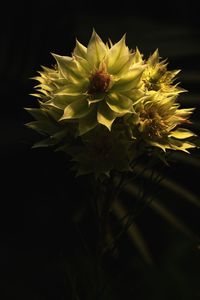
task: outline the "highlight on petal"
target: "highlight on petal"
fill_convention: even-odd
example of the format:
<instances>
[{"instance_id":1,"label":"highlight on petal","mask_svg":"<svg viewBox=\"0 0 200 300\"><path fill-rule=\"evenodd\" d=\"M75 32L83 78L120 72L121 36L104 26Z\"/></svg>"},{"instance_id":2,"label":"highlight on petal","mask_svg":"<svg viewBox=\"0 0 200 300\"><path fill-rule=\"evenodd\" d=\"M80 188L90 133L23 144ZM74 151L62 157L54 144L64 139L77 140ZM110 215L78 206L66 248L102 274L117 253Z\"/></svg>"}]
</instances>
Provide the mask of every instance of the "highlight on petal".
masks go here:
<instances>
[{"instance_id":1,"label":"highlight on petal","mask_svg":"<svg viewBox=\"0 0 200 300\"><path fill-rule=\"evenodd\" d=\"M55 54L52 53L53 56L56 60L60 71L63 76L68 79L74 81L80 80L81 76L82 78L81 74L76 71L76 67L77 68L75 60L73 58L66 56L62 56Z\"/></svg>"},{"instance_id":2,"label":"highlight on petal","mask_svg":"<svg viewBox=\"0 0 200 300\"><path fill-rule=\"evenodd\" d=\"M174 83L179 70L168 70L167 60L162 60L157 50L145 60L143 54L136 47L134 52L126 46L125 34L117 43L104 43L94 29L87 48L76 39L76 44L71 56L64 56L53 54L56 62L53 68L43 67L33 79L37 81L33 95L38 98L39 107L27 110L36 121L28 123L27 126L46 136L45 140L36 144L37 147L52 146L69 154L79 165L85 156L91 162L92 168L84 163L88 167L78 168L79 174L88 173L94 173L99 175L101 171L95 172L96 165L92 163L91 157L94 157L100 166L99 170L103 170L105 176L109 176L111 170L129 170L135 156L137 141L141 146L141 151L150 150L150 153L160 154L159 147L162 151L177 150L189 153L189 149L195 147L193 142L195 135L190 129L183 128L185 123L188 127L192 123L188 120L194 108L179 109L180 105L177 101L178 95L186 90L179 87L178 83ZM100 157L106 157L107 161ZM89 152L87 147L91 147ZM161 156L166 155L162 152Z\"/></svg>"},{"instance_id":3,"label":"highlight on petal","mask_svg":"<svg viewBox=\"0 0 200 300\"><path fill-rule=\"evenodd\" d=\"M117 114L111 110L105 102L101 102L98 107L97 114L97 119L99 123L105 126L111 131L111 128L112 124L118 115L119 114Z\"/></svg>"},{"instance_id":4,"label":"highlight on petal","mask_svg":"<svg viewBox=\"0 0 200 300\"><path fill-rule=\"evenodd\" d=\"M106 102L110 109L115 112L124 115L122 114L128 113L132 113L133 111L133 103L129 98L124 95L120 94L110 93L106 99Z\"/></svg>"},{"instance_id":5,"label":"highlight on petal","mask_svg":"<svg viewBox=\"0 0 200 300\"><path fill-rule=\"evenodd\" d=\"M117 68L116 64L118 64L120 59L123 58L124 58L125 61L124 62L129 58L129 50L125 43L126 36L124 35L121 40L117 43L115 44L109 49L107 59L107 65L108 71L112 73L112 69L113 70Z\"/></svg>"},{"instance_id":6,"label":"highlight on petal","mask_svg":"<svg viewBox=\"0 0 200 300\"><path fill-rule=\"evenodd\" d=\"M72 102L76 102L78 100L83 100L85 99L83 95L79 93L66 93L64 94L60 94L56 95L52 98L50 102L52 105L53 106L64 110L68 104L69 105Z\"/></svg>"},{"instance_id":7,"label":"highlight on petal","mask_svg":"<svg viewBox=\"0 0 200 300\"><path fill-rule=\"evenodd\" d=\"M194 133L187 129L183 128L179 128L174 131L171 131L169 136L172 137L179 139L186 139L191 137L193 136L197 136Z\"/></svg>"},{"instance_id":8,"label":"highlight on petal","mask_svg":"<svg viewBox=\"0 0 200 300\"><path fill-rule=\"evenodd\" d=\"M83 45L76 39L76 46L73 52L73 54L82 58L86 59L87 57L87 48Z\"/></svg>"},{"instance_id":9,"label":"highlight on petal","mask_svg":"<svg viewBox=\"0 0 200 300\"><path fill-rule=\"evenodd\" d=\"M88 104L86 100L82 99L71 103L65 108L64 113L60 120L71 119L80 118L86 116L89 112L88 108Z\"/></svg>"},{"instance_id":10,"label":"highlight on petal","mask_svg":"<svg viewBox=\"0 0 200 300\"><path fill-rule=\"evenodd\" d=\"M140 66L135 67L133 68L125 75L119 79L114 83L113 88L116 90L130 90L137 87L137 86L140 82L141 77L145 67L140 65Z\"/></svg>"},{"instance_id":11,"label":"highlight on petal","mask_svg":"<svg viewBox=\"0 0 200 300\"><path fill-rule=\"evenodd\" d=\"M147 63L152 66L155 66L159 61L159 54L158 49L156 49L153 54L149 57Z\"/></svg>"},{"instance_id":12,"label":"highlight on petal","mask_svg":"<svg viewBox=\"0 0 200 300\"><path fill-rule=\"evenodd\" d=\"M138 48L136 46L136 49L134 53L133 61L134 65L136 63L143 63L143 56L140 52Z\"/></svg>"},{"instance_id":13,"label":"highlight on petal","mask_svg":"<svg viewBox=\"0 0 200 300\"><path fill-rule=\"evenodd\" d=\"M106 46L101 39L93 29L93 31L92 36L89 42L87 49L87 59L89 63L93 66L94 66L98 67L100 62L104 59L107 53L107 48Z\"/></svg>"},{"instance_id":14,"label":"highlight on petal","mask_svg":"<svg viewBox=\"0 0 200 300\"><path fill-rule=\"evenodd\" d=\"M97 111L96 107L93 107L89 114L79 120L79 135L82 135L86 133L96 127L98 123L97 122Z\"/></svg>"}]
</instances>

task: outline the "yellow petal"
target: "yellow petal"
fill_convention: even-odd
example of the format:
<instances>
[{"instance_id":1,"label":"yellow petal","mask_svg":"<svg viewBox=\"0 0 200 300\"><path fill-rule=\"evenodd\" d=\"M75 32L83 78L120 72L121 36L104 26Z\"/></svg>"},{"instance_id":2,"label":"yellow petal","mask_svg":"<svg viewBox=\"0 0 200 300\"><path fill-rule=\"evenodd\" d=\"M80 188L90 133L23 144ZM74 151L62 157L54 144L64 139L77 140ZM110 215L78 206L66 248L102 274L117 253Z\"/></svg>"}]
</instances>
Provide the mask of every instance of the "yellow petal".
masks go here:
<instances>
[{"instance_id":1,"label":"yellow petal","mask_svg":"<svg viewBox=\"0 0 200 300\"><path fill-rule=\"evenodd\" d=\"M82 135L86 133L97 126L98 122L97 124L97 112L96 107L93 107L93 108L88 115L84 117L79 120L79 135Z\"/></svg>"},{"instance_id":2,"label":"yellow petal","mask_svg":"<svg viewBox=\"0 0 200 300\"><path fill-rule=\"evenodd\" d=\"M83 58L86 59L87 57L87 48L83 45L77 40L76 41L76 46L73 52L73 54Z\"/></svg>"},{"instance_id":3,"label":"yellow petal","mask_svg":"<svg viewBox=\"0 0 200 300\"><path fill-rule=\"evenodd\" d=\"M89 113L89 107L87 101L83 99L70 103L66 108L65 107L64 113L60 120L71 119L77 118L81 118L85 116Z\"/></svg>"},{"instance_id":4,"label":"yellow petal","mask_svg":"<svg viewBox=\"0 0 200 300\"><path fill-rule=\"evenodd\" d=\"M197 136L195 134L187 129L183 128L180 128L174 131L170 132L170 135L168 136L173 137L179 139L185 139L193 136Z\"/></svg>"},{"instance_id":5,"label":"yellow petal","mask_svg":"<svg viewBox=\"0 0 200 300\"><path fill-rule=\"evenodd\" d=\"M93 29L93 31L92 36L89 42L87 50L87 59L89 63L93 66L94 66L98 67L100 63L105 57L107 53L107 48L106 46L101 39Z\"/></svg>"},{"instance_id":6,"label":"yellow petal","mask_svg":"<svg viewBox=\"0 0 200 300\"><path fill-rule=\"evenodd\" d=\"M101 102L98 107L97 114L97 119L99 123L105 126L110 130L111 130L112 123L113 123L117 116L117 114L112 111L105 102Z\"/></svg>"},{"instance_id":7,"label":"yellow petal","mask_svg":"<svg viewBox=\"0 0 200 300\"><path fill-rule=\"evenodd\" d=\"M129 113L133 112L133 102L127 97L123 95L117 94L111 93L113 94L108 95L107 99L106 97L106 102L108 106L109 106L111 110L117 113L122 114Z\"/></svg>"},{"instance_id":8,"label":"yellow petal","mask_svg":"<svg viewBox=\"0 0 200 300\"><path fill-rule=\"evenodd\" d=\"M118 63L119 59L123 57L127 57L128 59L129 52L128 48L125 43L125 40L126 36L124 35L121 40L109 49L108 53L108 57L107 66L109 71L112 71L113 68L115 68L117 63Z\"/></svg>"}]
</instances>

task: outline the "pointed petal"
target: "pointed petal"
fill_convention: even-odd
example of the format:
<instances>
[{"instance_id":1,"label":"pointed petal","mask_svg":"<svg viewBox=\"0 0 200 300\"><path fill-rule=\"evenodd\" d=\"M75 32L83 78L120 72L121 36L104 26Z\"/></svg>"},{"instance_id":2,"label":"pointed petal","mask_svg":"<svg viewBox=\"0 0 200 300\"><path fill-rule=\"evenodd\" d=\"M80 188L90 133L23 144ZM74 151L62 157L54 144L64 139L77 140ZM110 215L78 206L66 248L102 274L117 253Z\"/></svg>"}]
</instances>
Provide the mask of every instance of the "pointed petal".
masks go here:
<instances>
[{"instance_id":1,"label":"pointed petal","mask_svg":"<svg viewBox=\"0 0 200 300\"><path fill-rule=\"evenodd\" d=\"M120 41L115 44L109 49L108 54L108 59L107 64L109 72L110 71L112 71L118 62L121 57L127 57L127 59L129 55L129 51L128 48L125 43L126 36L124 35Z\"/></svg>"},{"instance_id":2,"label":"pointed petal","mask_svg":"<svg viewBox=\"0 0 200 300\"><path fill-rule=\"evenodd\" d=\"M106 98L106 102L107 104L110 108L113 111L120 114L130 113L133 112L133 103L129 98L124 95L123 95L112 93Z\"/></svg>"},{"instance_id":3,"label":"pointed petal","mask_svg":"<svg viewBox=\"0 0 200 300\"><path fill-rule=\"evenodd\" d=\"M154 53L148 58L147 63L148 64L151 66L155 66L158 62L159 64L159 53L157 48Z\"/></svg>"},{"instance_id":4,"label":"pointed petal","mask_svg":"<svg viewBox=\"0 0 200 300\"><path fill-rule=\"evenodd\" d=\"M87 75L86 76L90 75L90 73L92 70L91 66L86 59L83 58L79 56L76 56L77 65L80 72L81 72L85 71L83 72Z\"/></svg>"},{"instance_id":5,"label":"pointed petal","mask_svg":"<svg viewBox=\"0 0 200 300\"><path fill-rule=\"evenodd\" d=\"M106 46L101 39L93 29L93 31L92 36L89 42L87 50L87 58L89 63L93 66L94 66L98 67L100 62L104 59L107 53L107 48Z\"/></svg>"},{"instance_id":6,"label":"pointed petal","mask_svg":"<svg viewBox=\"0 0 200 300\"><path fill-rule=\"evenodd\" d=\"M102 102L101 102L98 107L97 114L97 119L99 123L105 126L111 131L111 128L112 124L118 115L110 109L106 103Z\"/></svg>"},{"instance_id":7,"label":"pointed petal","mask_svg":"<svg viewBox=\"0 0 200 300\"><path fill-rule=\"evenodd\" d=\"M87 101L85 99L81 99L71 103L65 108L64 113L60 120L71 119L80 118L86 116L89 112L89 107Z\"/></svg>"},{"instance_id":8,"label":"pointed petal","mask_svg":"<svg viewBox=\"0 0 200 300\"><path fill-rule=\"evenodd\" d=\"M77 72L77 66L75 61L74 58L73 58L66 56L62 56L55 54L52 53L53 57L55 58L58 65L58 67L61 73L65 78L73 80L80 80L82 77L80 72Z\"/></svg>"},{"instance_id":9,"label":"pointed petal","mask_svg":"<svg viewBox=\"0 0 200 300\"><path fill-rule=\"evenodd\" d=\"M97 122L97 111L95 106L88 115L84 117L79 120L79 135L82 135L96 127L98 123Z\"/></svg>"},{"instance_id":10,"label":"pointed petal","mask_svg":"<svg viewBox=\"0 0 200 300\"><path fill-rule=\"evenodd\" d=\"M179 139L185 139L193 136L197 136L194 133L187 129L183 128L179 128L174 131L170 132L170 135L168 136L173 137Z\"/></svg>"},{"instance_id":11,"label":"pointed petal","mask_svg":"<svg viewBox=\"0 0 200 300\"><path fill-rule=\"evenodd\" d=\"M26 126L40 133L41 134L46 135L46 134L50 135L55 133L59 128L59 125L53 122L47 122L47 120L45 121L35 121L27 123Z\"/></svg>"},{"instance_id":12,"label":"pointed petal","mask_svg":"<svg viewBox=\"0 0 200 300\"><path fill-rule=\"evenodd\" d=\"M138 48L136 46L136 49L134 53L133 63L142 63L143 61L143 57L142 59L143 56L140 52Z\"/></svg>"},{"instance_id":13,"label":"pointed petal","mask_svg":"<svg viewBox=\"0 0 200 300\"><path fill-rule=\"evenodd\" d=\"M122 90L126 91L127 90L132 89L138 86L139 83L143 72L145 67L143 66L137 66L139 67L135 67L125 75L121 78L115 82L112 89L115 90Z\"/></svg>"},{"instance_id":14,"label":"pointed petal","mask_svg":"<svg viewBox=\"0 0 200 300\"><path fill-rule=\"evenodd\" d=\"M51 101L52 106L54 106L60 109L65 109L70 103L75 102L78 100L83 100L87 97L79 93L67 93L65 94L56 95L51 99L50 103Z\"/></svg>"},{"instance_id":15,"label":"pointed petal","mask_svg":"<svg viewBox=\"0 0 200 300\"><path fill-rule=\"evenodd\" d=\"M47 115L43 109L37 108L25 108L26 111L30 113L33 117L34 118L39 121L46 121L47 117Z\"/></svg>"},{"instance_id":16,"label":"pointed petal","mask_svg":"<svg viewBox=\"0 0 200 300\"><path fill-rule=\"evenodd\" d=\"M81 57L85 59L87 58L87 48L83 45L76 39L76 46L73 52L73 54Z\"/></svg>"}]
</instances>

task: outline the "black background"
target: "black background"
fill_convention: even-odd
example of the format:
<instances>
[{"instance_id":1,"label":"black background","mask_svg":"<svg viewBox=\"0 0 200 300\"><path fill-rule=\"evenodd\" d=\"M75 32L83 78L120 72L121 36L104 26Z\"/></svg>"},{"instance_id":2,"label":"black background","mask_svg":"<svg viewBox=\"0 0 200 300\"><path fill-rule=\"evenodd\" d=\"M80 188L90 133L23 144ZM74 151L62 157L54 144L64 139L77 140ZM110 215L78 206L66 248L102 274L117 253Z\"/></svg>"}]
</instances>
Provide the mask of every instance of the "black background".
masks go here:
<instances>
[{"instance_id":1,"label":"black background","mask_svg":"<svg viewBox=\"0 0 200 300\"><path fill-rule=\"evenodd\" d=\"M30 149L32 141L37 138L35 134L24 127L24 123L32 119L22 108L35 106L35 99L29 95L33 90L34 83L29 78L36 75L40 65L51 66L54 62L50 52L69 56L74 47L76 37L85 45L89 40L93 27L105 42L110 37L114 42L118 41L124 33L127 33L127 43L131 49L137 47L147 56L157 48L163 58L168 57L170 69L182 69L180 76L181 85L190 92L181 96L180 101L184 107L197 107L193 119L195 132L199 134L200 128L199 120L200 112L200 41L198 1L167 1L153 2L132 1L106 2L100 0L92 2L60 1L30 1L13 3L9 1L1 5L0 32L0 85L1 97L0 122L1 190L0 260L2 275L1 299L65 299L64 274L58 267L62 250L69 257L77 255L79 246L71 222L71 216L79 203L83 205L89 192L89 186L85 178L75 179L63 155L42 149L36 150ZM155 276L151 287L146 283L153 273L139 270L137 281L132 269L125 274L137 282L134 292L137 300L147 296L144 291L147 285L148 299L166 299L173 298L177 291L178 299L199 299L200 292L198 288L200 259L197 244L180 237L178 233L159 219L157 223L148 213L140 221L157 259L160 274L164 274L160 286L161 294L154 292L158 289ZM199 163L188 164L177 163L172 169L162 169L170 178L179 183L199 197ZM171 206L199 234L199 211L179 202ZM166 266L174 262L177 272L175 281L171 285L171 275ZM181 249L185 244L187 249L183 258L186 265L182 270ZM126 245L121 253L126 267ZM198 159L200 150L195 150L192 155ZM182 273L186 274L183 281L178 277ZM173 248L178 252L175 258L170 259L174 254ZM188 294L184 298L184 288ZM134 284L129 281L129 287ZM169 247L170 242L173 246Z\"/></svg>"}]
</instances>

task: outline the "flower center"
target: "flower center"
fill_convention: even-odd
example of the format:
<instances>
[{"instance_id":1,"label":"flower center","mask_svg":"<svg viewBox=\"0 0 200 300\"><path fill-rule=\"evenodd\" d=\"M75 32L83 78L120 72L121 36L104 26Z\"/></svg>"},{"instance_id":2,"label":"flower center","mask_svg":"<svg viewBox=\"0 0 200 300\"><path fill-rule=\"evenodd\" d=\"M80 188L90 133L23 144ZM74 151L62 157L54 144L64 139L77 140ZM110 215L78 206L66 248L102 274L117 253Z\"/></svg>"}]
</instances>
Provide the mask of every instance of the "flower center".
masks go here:
<instances>
[{"instance_id":1,"label":"flower center","mask_svg":"<svg viewBox=\"0 0 200 300\"><path fill-rule=\"evenodd\" d=\"M103 71L96 71L90 78L90 82L89 86L88 91L89 94L93 94L106 92L109 86L110 82L111 79L109 74Z\"/></svg>"},{"instance_id":2,"label":"flower center","mask_svg":"<svg viewBox=\"0 0 200 300\"><path fill-rule=\"evenodd\" d=\"M150 107L152 108L143 111L140 115L140 119L142 124L143 130L144 133L151 138L160 138L167 133L168 124L167 124L166 120L164 120L162 116L160 116L158 112L154 108Z\"/></svg>"}]
</instances>

